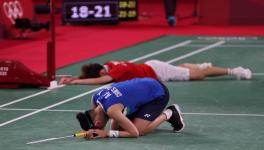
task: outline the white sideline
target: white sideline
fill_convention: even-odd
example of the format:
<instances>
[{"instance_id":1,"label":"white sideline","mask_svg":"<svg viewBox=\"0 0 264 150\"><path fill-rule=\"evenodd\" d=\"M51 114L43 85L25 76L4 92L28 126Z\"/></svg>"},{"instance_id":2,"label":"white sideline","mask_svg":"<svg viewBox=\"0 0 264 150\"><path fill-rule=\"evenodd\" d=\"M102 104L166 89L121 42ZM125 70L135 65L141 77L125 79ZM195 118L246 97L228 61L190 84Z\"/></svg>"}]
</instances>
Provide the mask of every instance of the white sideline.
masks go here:
<instances>
[{"instance_id":1,"label":"white sideline","mask_svg":"<svg viewBox=\"0 0 264 150\"><path fill-rule=\"evenodd\" d=\"M234 116L249 117L264 117L264 114L234 114L228 113L230 114L220 113L181 113L184 115L193 115L208 116L230 116L234 117Z\"/></svg>"},{"instance_id":2,"label":"white sideline","mask_svg":"<svg viewBox=\"0 0 264 150\"><path fill-rule=\"evenodd\" d=\"M192 112L188 112L184 113L184 112L180 114L185 115L191 115L208 116L236 116L240 117L238 116L245 117L264 117L264 114L252 114L242 113L244 114L240 113L206 113ZM77 110L69 109L48 109L43 111L44 112L67 112L72 113L84 111L85 110L79 110L75 109ZM9 108L0 108L0 110L7 111L35 111L39 109L25 109Z\"/></svg>"},{"instance_id":3,"label":"white sideline","mask_svg":"<svg viewBox=\"0 0 264 150\"><path fill-rule=\"evenodd\" d=\"M0 110L5 111L35 111L39 109L34 109L22 108L24 109L18 108L0 108ZM68 110L60 109L48 109L43 111L48 112L81 112L85 110L72 110L66 109Z\"/></svg>"},{"instance_id":4,"label":"white sideline","mask_svg":"<svg viewBox=\"0 0 264 150\"><path fill-rule=\"evenodd\" d=\"M39 92L25 97L15 100L12 101L1 105L0 104L0 108L11 105L12 104L22 101L23 101L30 98L43 94L48 92L51 90L46 90Z\"/></svg>"},{"instance_id":5,"label":"white sideline","mask_svg":"<svg viewBox=\"0 0 264 150\"><path fill-rule=\"evenodd\" d=\"M216 47L221 45L225 43L225 41L220 41L214 44L209 45L205 47L194 51L181 56L171 60L167 61L167 63L170 63L181 60L194 55L208 50Z\"/></svg>"},{"instance_id":6,"label":"white sideline","mask_svg":"<svg viewBox=\"0 0 264 150\"><path fill-rule=\"evenodd\" d=\"M147 55L140 57L130 60L130 62L134 62L142 60L146 58L148 58L155 55L165 52L172 50L176 48L178 48L186 45L191 43L191 40L190 40L183 42L169 47L162 49L153 53L151 53Z\"/></svg>"},{"instance_id":7,"label":"white sideline","mask_svg":"<svg viewBox=\"0 0 264 150\"><path fill-rule=\"evenodd\" d=\"M252 73L253 76L264 76L264 73Z\"/></svg>"}]
</instances>

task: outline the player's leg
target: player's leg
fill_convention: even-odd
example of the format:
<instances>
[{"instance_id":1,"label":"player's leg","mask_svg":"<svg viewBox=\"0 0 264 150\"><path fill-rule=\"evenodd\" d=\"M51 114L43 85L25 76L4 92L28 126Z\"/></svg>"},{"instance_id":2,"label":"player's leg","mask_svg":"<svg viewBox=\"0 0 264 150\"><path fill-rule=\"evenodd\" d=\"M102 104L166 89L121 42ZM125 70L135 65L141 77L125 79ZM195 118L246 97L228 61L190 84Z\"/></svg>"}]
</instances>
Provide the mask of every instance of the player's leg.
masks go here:
<instances>
[{"instance_id":1,"label":"player's leg","mask_svg":"<svg viewBox=\"0 0 264 150\"><path fill-rule=\"evenodd\" d=\"M178 66L191 69L206 69L212 67L212 63L208 62L203 62L205 63L198 64L186 63L178 65Z\"/></svg>"},{"instance_id":2,"label":"player's leg","mask_svg":"<svg viewBox=\"0 0 264 150\"><path fill-rule=\"evenodd\" d=\"M175 14L176 12L177 0L164 0L164 5L166 17L167 21L170 26L175 26L176 24L176 19Z\"/></svg>"},{"instance_id":3,"label":"player's leg","mask_svg":"<svg viewBox=\"0 0 264 150\"><path fill-rule=\"evenodd\" d=\"M159 125L167 120L166 115L162 113L161 115L157 117L154 121L150 121L139 118L135 118L133 121L134 124L137 128L141 136L144 135L145 135L151 132L159 126Z\"/></svg>"},{"instance_id":4,"label":"player's leg","mask_svg":"<svg viewBox=\"0 0 264 150\"><path fill-rule=\"evenodd\" d=\"M152 131L159 126L162 122L166 121L166 117L165 114L162 113L168 103L170 97L169 92L166 86L161 82L160 83L164 91L164 95L157 98L142 106L138 109L138 111L133 114L131 114L133 118L134 117L133 121L129 116L127 117L131 119L139 131L140 135L144 135Z\"/></svg>"},{"instance_id":5,"label":"player's leg","mask_svg":"<svg viewBox=\"0 0 264 150\"><path fill-rule=\"evenodd\" d=\"M209 67L211 68L204 69L200 70L202 69L189 69L189 79L192 80L202 80L206 77L213 76L219 76L228 75L228 70L227 68L213 67Z\"/></svg>"},{"instance_id":6,"label":"player's leg","mask_svg":"<svg viewBox=\"0 0 264 150\"><path fill-rule=\"evenodd\" d=\"M210 67L206 69L189 69L189 79L192 80L202 80L207 77L219 76L230 75L236 76L239 79L251 79L252 77L252 72L248 69L247 69L240 67L235 68L231 69L230 68L214 67Z\"/></svg>"},{"instance_id":7,"label":"player's leg","mask_svg":"<svg viewBox=\"0 0 264 150\"><path fill-rule=\"evenodd\" d=\"M155 120L151 121L139 118L135 118L133 122L139 131L140 135L144 135L149 133L153 131L155 129L162 123L166 121L168 121L171 125L173 127L173 131L175 132L179 132L183 130L185 126L181 113L179 106L176 104L174 104L170 106L159 115Z\"/></svg>"},{"instance_id":8,"label":"player's leg","mask_svg":"<svg viewBox=\"0 0 264 150\"><path fill-rule=\"evenodd\" d=\"M169 106L164 112L164 109L166 106L169 100L169 92L167 88L160 82L165 92L165 95L158 98L148 103L141 107L140 108L136 113L135 117L133 120L134 125L136 126L139 131L140 135L144 135L150 133L162 123L166 121L167 121L172 124L174 131L179 131L183 129L184 127L183 119L182 119L180 111L177 105Z\"/></svg>"},{"instance_id":9,"label":"player's leg","mask_svg":"<svg viewBox=\"0 0 264 150\"><path fill-rule=\"evenodd\" d=\"M148 65L154 70L154 71L161 81L182 81L189 80L189 69L187 68L182 67L174 66L165 62L164 62L157 60L151 60L144 63Z\"/></svg>"}]
</instances>

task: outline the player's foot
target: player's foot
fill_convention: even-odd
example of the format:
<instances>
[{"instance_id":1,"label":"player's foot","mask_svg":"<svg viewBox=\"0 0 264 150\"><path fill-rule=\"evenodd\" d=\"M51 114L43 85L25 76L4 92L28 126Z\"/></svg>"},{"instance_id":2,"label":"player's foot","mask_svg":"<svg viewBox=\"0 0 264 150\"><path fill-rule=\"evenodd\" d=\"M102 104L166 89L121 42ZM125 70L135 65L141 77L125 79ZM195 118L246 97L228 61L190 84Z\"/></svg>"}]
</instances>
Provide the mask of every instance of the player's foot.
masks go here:
<instances>
[{"instance_id":1,"label":"player's foot","mask_svg":"<svg viewBox=\"0 0 264 150\"><path fill-rule=\"evenodd\" d=\"M172 27L175 26L176 26L176 20L175 16L169 16L167 19L168 25Z\"/></svg>"},{"instance_id":2,"label":"player's foot","mask_svg":"<svg viewBox=\"0 0 264 150\"><path fill-rule=\"evenodd\" d=\"M236 76L238 80L239 78L239 80L242 79L247 79L247 80L252 78L252 73L250 69L246 69L242 67L236 67L238 68L231 69L232 74Z\"/></svg>"},{"instance_id":3,"label":"player's foot","mask_svg":"<svg viewBox=\"0 0 264 150\"><path fill-rule=\"evenodd\" d=\"M202 70L212 67L212 63L210 62L205 62L201 64L197 64L198 68L201 70Z\"/></svg>"},{"instance_id":4,"label":"player's foot","mask_svg":"<svg viewBox=\"0 0 264 150\"><path fill-rule=\"evenodd\" d=\"M172 113L171 117L167 120L171 125L173 128L174 132L180 132L184 129L185 125L183 121L183 118L182 118L180 109L178 105L177 104L173 104L173 105L167 107L168 110L169 108L172 112Z\"/></svg>"}]
</instances>

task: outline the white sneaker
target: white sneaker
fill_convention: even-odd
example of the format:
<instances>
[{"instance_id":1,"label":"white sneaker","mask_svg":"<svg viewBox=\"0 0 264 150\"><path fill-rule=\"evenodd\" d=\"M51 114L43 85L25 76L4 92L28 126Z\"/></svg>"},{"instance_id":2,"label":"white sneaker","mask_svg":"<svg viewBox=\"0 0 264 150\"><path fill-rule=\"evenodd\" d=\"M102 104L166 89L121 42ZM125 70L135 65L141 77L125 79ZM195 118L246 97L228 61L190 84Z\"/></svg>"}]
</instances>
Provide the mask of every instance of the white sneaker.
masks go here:
<instances>
[{"instance_id":1,"label":"white sneaker","mask_svg":"<svg viewBox=\"0 0 264 150\"><path fill-rule=\"evenodd\" d=\"M210 62L205 62L201 64L197 64L198 68L201 70L202 70L212 67L212 63Z\"/></svg>"},{"instance_id":2,"label":"white sneaker","mask_svg":"<svg viewBox=\"0 0 264 150\"><path fill-rule=\"evenodd\" d=\"M246 69L242 67L238 67L233 69L232 70L232 74L236 76L238 80L243 79L247 79L247 80L252 78L252 73L250 69Z\"/></svg>"}]
</instances>

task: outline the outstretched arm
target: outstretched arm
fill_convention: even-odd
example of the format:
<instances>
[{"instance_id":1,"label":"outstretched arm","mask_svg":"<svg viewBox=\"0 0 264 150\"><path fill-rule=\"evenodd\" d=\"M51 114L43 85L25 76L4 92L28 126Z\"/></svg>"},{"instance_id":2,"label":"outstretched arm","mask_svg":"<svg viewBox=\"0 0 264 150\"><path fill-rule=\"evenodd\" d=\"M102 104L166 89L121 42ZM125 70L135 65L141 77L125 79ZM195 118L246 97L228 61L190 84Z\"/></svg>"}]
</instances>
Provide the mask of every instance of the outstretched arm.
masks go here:
<instances>
[{"instance_id":1,"label":"outstretched arm","mask_svg":"<svg viewBox=\"0 0 264 150\"><path fill-rule=\"evenodd\" d=\"M78 79L80 78L63 78L60 80L60 84L81 84L86 85L84 84L90 85L105 84L113 81L113 78L111 76L107 75L104 76L96 78Z\"/></svg>"}]
</instances>

